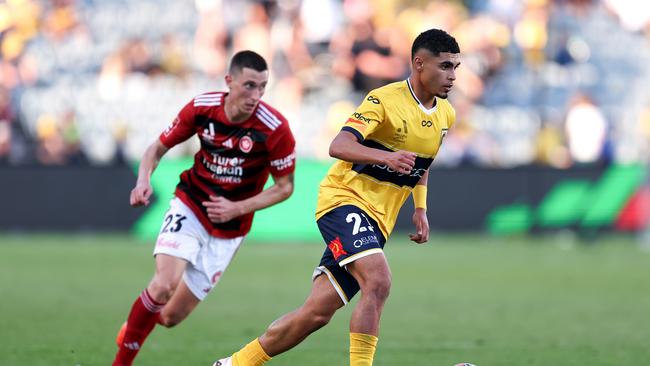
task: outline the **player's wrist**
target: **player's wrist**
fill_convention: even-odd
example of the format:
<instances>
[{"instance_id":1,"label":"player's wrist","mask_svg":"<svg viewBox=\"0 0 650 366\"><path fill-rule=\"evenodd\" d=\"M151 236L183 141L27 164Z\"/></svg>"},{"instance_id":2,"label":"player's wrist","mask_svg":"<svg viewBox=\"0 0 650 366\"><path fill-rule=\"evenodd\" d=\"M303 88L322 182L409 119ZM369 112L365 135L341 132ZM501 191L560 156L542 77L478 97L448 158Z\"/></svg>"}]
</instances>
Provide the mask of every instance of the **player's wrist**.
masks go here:
<instances>
[{"instance_id":1,"label":"player's wrist","mask_svg":"<svg viewBox=\"0 0 650 366\"><path fill-rule=\"evenodd\" d=\"M378 159L377 163L383 165L390 166L391 162L391 157L393 153L391 152L385 151L381 151L381 154L375 154L375 157Z\"/></svg>"},{"instance_id":2,"label":"player's wrist","mask_svg":"<svg viewBox=\"0 0 650 366\"><path fill-rule=\"evenodd\" d=\"M138 177L136 181L136 185L150 185L150 178L145 176L138 176Z\"/></svg>"},{"instance_id":3,"label":"player's wrist","mask_svg":"<svg viewBox=\"0 0 650 366\"><path fill-rule=\"evenodd\" d=\"M427 204L427 186L421 184L417 184L414 188L412 193L413 197L414 205L416 209L424 209L426 212Z\"/></svg>"}]
</instances>

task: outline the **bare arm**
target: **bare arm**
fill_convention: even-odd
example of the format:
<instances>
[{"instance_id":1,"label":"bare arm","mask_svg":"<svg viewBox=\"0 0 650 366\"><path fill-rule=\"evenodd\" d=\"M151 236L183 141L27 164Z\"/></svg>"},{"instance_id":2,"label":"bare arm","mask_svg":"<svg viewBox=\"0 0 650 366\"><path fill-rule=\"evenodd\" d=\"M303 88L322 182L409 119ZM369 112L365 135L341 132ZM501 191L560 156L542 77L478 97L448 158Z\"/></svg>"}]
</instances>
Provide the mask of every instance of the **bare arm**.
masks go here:
<instances>
[{"instance_id":1,"label":"bare arm","mask_svg":"<svg viewBox=\"0 0 650 366\"><path fill-rule=\"evenodd\" d=\"M416 234L409 234L409 239L417 243L420 244L427 242L429 238L429 225L427 216L425 208L416 208L414 213L412 217L413 222L416 228ZM418 182L417 185L422 185L426 187L428 182L429 169L427 169Z\"/></svg>"},{"instance_id":2,"label":"bare arm","mask_svg":"<svg viewBox=\"0 0 650 366\"><path fill-rule=\"evenodd\" d=\"M140 163L138 172L138 176L135 187L132 190L130 196L130 202L131 206L136 207L149 204L149 199L153 192L153 190L150 182L150 178L162 157L169 149L160 142L157 138L146 150Z\"/></svg>"},{"instance_id":3,"label":"bare arm","mask_svg":"<svg viewBox=\"0 0 650 366\"><path fill-rule=\"evenodd\" d=\"M274 184L256 195L244 200L238 201L232 201L220 196L210 196L210 201L204 201L203 204L206 207L208 216L212 222L221 223L229 221L237 217L266 208L285 200L293 193L294 183L294 175L292 173L281 177L274 178Z\"/></svg>"},{"instance_id":4,"label":"bare arm","mask_svg":"<svg viewBox=\"0 0 650 366\"><path fill-rule=\"evenodd\" d=\"M329 152L330 156L342 160L355 163L376 164L385 165L399 173L405 174L409 174L415 163L415 153L400 150L394 152L381 150L367 147L359 143L355 135L347 131L340 131L330 145Z\"/></svg>"}]
</instances>

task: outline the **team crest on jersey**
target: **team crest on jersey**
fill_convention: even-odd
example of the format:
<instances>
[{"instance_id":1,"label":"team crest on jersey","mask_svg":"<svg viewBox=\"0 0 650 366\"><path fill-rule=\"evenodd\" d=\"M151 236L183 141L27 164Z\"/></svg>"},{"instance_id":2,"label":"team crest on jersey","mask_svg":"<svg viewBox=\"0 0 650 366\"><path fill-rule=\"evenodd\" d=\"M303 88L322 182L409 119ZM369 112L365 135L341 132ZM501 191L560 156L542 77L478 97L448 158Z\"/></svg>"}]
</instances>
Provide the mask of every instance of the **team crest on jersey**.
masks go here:
<instances>
[{"instance_id":1,"label":"team crest on jersey","mask_svg":"<svg viewBox=\"0 0 650 366\"><path fill-rule=\"evenodd\" d=\"M249 136L245 136L240 139L239 143L239 147L241 151L245 153L249 153L252 149L253 145L253 141Z\"/></svg>"}]
</instances>

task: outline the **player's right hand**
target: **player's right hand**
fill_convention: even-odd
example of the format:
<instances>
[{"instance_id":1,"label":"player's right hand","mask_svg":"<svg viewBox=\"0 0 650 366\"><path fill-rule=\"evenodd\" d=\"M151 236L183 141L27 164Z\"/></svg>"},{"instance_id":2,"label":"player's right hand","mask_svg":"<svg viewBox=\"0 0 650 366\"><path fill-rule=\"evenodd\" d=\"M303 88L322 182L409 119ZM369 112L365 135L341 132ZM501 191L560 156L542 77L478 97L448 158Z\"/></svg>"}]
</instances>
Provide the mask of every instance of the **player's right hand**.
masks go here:
<instances>
[{"instance_id":1,"label":"player's right hand","mask_svg":"<svg viewBox=\"0 0 650 366\"><path fill-rule=\"evenodd\" d=\"M143 205L147 206L150 202L149 200L153 192L151 184L147 183L138 183L132 190L130 196L130 205L134 207L138 207Z\"/></svg>"},{"instance_id":2,"label":"player's right hand","mask_svg":"<svg viewBox=\"0 0 650 366\"><path fill-rule=\"evenodd\" d=\"M416 157L416 153L400 150L389 153L386 159L386 165L390 168L399 173L404 174L410 174L415 164Z\"/></svg>"}]
</instances>

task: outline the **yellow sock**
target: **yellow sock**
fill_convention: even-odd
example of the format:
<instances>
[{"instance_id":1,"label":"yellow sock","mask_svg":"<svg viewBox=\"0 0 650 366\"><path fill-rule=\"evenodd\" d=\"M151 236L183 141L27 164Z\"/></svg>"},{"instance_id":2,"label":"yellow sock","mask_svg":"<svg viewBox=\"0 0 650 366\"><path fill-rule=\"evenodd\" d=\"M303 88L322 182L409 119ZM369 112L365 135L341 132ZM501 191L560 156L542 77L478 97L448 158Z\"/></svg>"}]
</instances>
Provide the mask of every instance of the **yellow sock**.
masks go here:
<instances>
[{"instance_id":1,"label":"yellow sock","mask_svg":"<svg viewBox=\"0 0 650 366\"><path fill-rule=\"evenodd\" d=\"M237 352L232 356L233 366L262 366L272 358L266 354L261 345L258 338L257 338L251 342Z\"/></svg>"},{"instance_id":2,"label":"yellow sock","mask_svg":"<svg viewBox=\"0 0 650 366\"><path fill-rule=\"evenodd\" d=\"M373 362L375 352L378 338L372 335L357 333L350 333L350 366L371 366Z\"/></svg>"}]
</instances>

